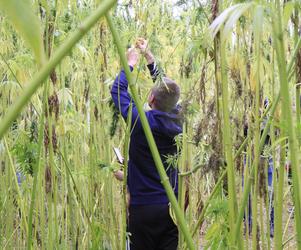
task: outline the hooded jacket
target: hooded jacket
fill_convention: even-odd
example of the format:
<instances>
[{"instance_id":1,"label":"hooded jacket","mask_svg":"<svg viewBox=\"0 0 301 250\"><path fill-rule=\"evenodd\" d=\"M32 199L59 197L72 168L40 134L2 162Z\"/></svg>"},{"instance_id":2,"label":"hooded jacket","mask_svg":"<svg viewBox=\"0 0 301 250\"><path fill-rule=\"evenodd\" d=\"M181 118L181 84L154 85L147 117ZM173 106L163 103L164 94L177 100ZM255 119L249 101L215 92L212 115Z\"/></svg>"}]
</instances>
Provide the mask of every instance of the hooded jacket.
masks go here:
<instances>
[{"instance_id":1,"label":"hooded jacket","mask_svg":"<svg viewBox=\"0 0 301 250\"><path fill-rule=\"evenodd\" d=\"M126 121L131 101L132 103L132 131L130 140L128 170L127 179L127 183L130 195L130 205L140 205L167 204L169 201L157 170L144 133L136 107L128 91L128 82L124 70L122 70L115 80L111 92L112 97L115 105L119 110ZM166 161L168 157L177 155L177 148L175 144L175 136L183 132L177 108L169 113L156 110L151 110L146 112L146 116L148 121L164 166L170 182L170 183L177 197L178 190L177 169ZM147 66L154 82L158 74L158 70L154 63ZM131 66L131 71L134 69Z\"/></svg>"}]
</instances>

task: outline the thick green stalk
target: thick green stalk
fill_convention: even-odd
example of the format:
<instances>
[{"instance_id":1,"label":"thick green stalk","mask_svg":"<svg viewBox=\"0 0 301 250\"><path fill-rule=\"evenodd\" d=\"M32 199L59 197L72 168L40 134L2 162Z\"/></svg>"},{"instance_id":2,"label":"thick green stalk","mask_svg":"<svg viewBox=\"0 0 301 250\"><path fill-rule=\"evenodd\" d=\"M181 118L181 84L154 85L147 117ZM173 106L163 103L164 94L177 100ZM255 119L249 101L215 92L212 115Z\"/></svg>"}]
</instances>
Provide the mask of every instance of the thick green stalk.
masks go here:
<instances>
[{"instance_id":1,"label":"thick green stalk","mask_svg":"<svg viewBox=\"0 0 301 250\"><path fill-rule=\"evenodd\" d=\"M131 132L132 110L132 104L131 102L129 109L127 120L127 124L125 136L124 145L124 157L123 166L124 164L123 173L124 173L122 189L123 193L123 199L122 218L122 249L126 250L126 235L127 221L126 223L127 215L127 175L128 163L129 145Z\"/></svg>"},{"instance_id":2,"label":"thick green stalk","mask_svg":"<svg viewBox=\"0 0 301 250\"><path fill-rule=\"evenodd\" d=\"M301 90L300 92L301 85L300 87L301 81L301 51L299 48L298 53L298 54L295 61L296 67L296 71L295 69L296 75L296 92L295 96L296 100L296 114L297 132L299 147L301 144L301 117L300 104L301 106L300 99ZM294 15L294 21L293 19L294 25L294 35L295 47L296 47L298 43L299 33L299 12L296 7L296 9Z\"/></svg>"},{"instance_id":3,"label":"thick green stalk","mask_svg":"<svg viewBox=\"0 0 301 250\"><path fill-rule=\"evenodd\" d=\"M273 19L273 31L274 45L275 47L278 66L280 81L280 86L282 101L282 112L284 112L286 123L286 132L288 136L289 141L290 157L292 169L293 181L293 197L295 209L295 222L297 234L297 246L299 250L301 249L301 228L300 193L300 185L299 181L300 177L300 169L298 155L299 150L296 135L295 127L293 124L293 118L291 102L289 88L289 83L286 69L286 65L284 44L282 28L282 21L280 1L277 0L276 3L275 15Z\"/></svg>"},{"instance_id":4,"label":"thick green stalk","mask_svg":"<svg viewBox=\"0 0 301 250\"><path fill-rule=\"evenodd\" d=\"M285 161L286 153L285 142L284 139L281 143L280 161L280 165L278 171L279 175L277 187L277 193L275 199L275 218L277 218L275 221L275 250L279 250L283 249L282 242L282 226L283 200L283 196L284 176ZM282 114L283 118L284 114Z\"/></svg>"},{"instance_id":5,"label":"thick green stalk","mask_svg":"<svg viewBox=\"0 0 301 250\"><path fill-rule=\"evenodd\" d=\"M288 74L288 78L289 80L297 73L294 67L295 66L296 58L297 57L299 52L301 48L301 37L299 37L297 41L295 43L295 47L291 57L291 60L289 64L288 69L289 69L287 73Z\"/></svg>"},{"instance_id":6,"label":"thick green stalk","mask_svg":"<svg viewBox=\"0 0 301 250\"><path fill-rule=\"evenodd\" d=\"M250 178L251 161L252 155L252 146L250 142L246 150L246 161L245 166L243 170L243 181L244 185ZM245 217L245 221L248 222L251 218L250 210L250 206L247 205L244 209ZM251 229L249 223L245 223L246 235L248 235L251 233ZM249 244L251 247L250 241L250 237L247 237L246 241L247 249L249 249ZM235 228L238 230L239 228L240 227ZM242 192L243 191L245 187L244 186ZM249 198L249 195L248 196Z\"/></svg>"},{"instance_id":7,"label":"thick green stalk","mask_svg":"<svg viewBox=\"0 0 301 250\"><path fill-rule=\"evenodd\" d=\"M68 223L68 218L70 221L71 222L74 217L73 207L74 207L73 197L71 194L71 188L69 170L68 172L67 164L64 164L65 166L65 170L66 190L66 201L67 199L66 206L66 238L70 239L69 245L73 250L75 247L75 246L73 238L75 233L74 232L73 227L74 229L73 222L70 226L70 228L69 230ZM64 137L62 141L63 153L63 157L66 158L67 156L66 144L68 143L67 140L66 135L64 135ZM64 163L64 159L63 162Z\"/></svg>"},{"instance_id":8,"label":"thick green stalk","mask_svg":"<svg viewBox=\"0 0 301 250\"><path fill-rule=\"evenodd\" d=\"M254 163L255 171L253 191L252 200L252 246L253 250L257 250L257 210L258 188L258 168L261 150L259 149L260 137L260 116L259 112L260 104L260 74L261 58L260 41L262 33L262 24L260 18L263 14L261 6L258 11L256 9L256 16L254 22L254 42L256 62L254 66L255 70L255 111L255 123L254 138L255 136L254 145L254 153L255 151L254 159ZM261 13L261 15L257 15L257 11Z\"/></svg>"},{"instance_id":9,"label":"thick green stalk","mask_svg":"<svg viewBox=\"0 0 301 250\"><path fill-rule=\"evenodd\" d=\"M221 58L220 56L221 64L221 71L222 93L222 99L223 121L223 141L225 154L225 158L227 163L228 190L229 200L229 215L230 237L230 247L234 247L235 241L235 236L234 232L235 224L235 220L237 213L237 203L235 187L234 162L233 164L232 145L231 133L230 124L229 103L228 84L226 64L226 51L225 40L222 35L222 40L220 48Z\"/></svg>"},{"instance_id":10,"label":"thick green stalk","mask_svg":"<svg viewBox=\"0 0 301 250\"><path fill-rule=\"evenodd\" d=\"M275 206L277 197L277 188L278 182L277 184L276 163L277 162L276 155L276 150L273 150L272 152L273 168L272 187L274 198L271 202L269 198L266 202L267 209L266 218L267 216L267 221L270 221L270 213L273 205L274 206ZM271 84L269 90L270 91L272 96L271 97L273 101L275 98L275 88L276 84L275 79L276 78L275 74L271 74ZM270 127L270 136L271 142L270 140L271 145L274 145L276 140L275 127L273 120ZM272 46L270 50L271 58L271 67L273 73L275 70L275 51L273 47ZM267 243L268 249L271 249L271 237L269 237L271 231L271 227L269 225L267 232ZM267 184L267 191L268 189L269 188ZM268 179L267 182L268 184Z\"/></svg>"},{"instance_id":11,"label":"thick green stalk","mask_svg":"<svg viewBox=\"0 0 301 250\"><path fill-rule=\"evenodd\" d=\"M39 71L24 90L23 94L18 98L15 103L7 112L4 118L0 123L0 139L2 138L13 122L20 114L23 108L27 105L31 98L38 89L47 78L52 71L71 50L76 44L96 23L114 4L117 0L108 0L101 3L97 8L79 27L69 38L66 42L62 44L52 57Z\"/></svg>"},{"instance_id":12,"label":"thick green stalk","mask_svg":"<svg viewBox=\"0 0 301 250\"><path fill-rule=\"evenodd\" d=\"M187 163L187 126L186 121L183 125L183 138L182 142L181 159L181 165L180 163L181 169L179 166L179 172L185 171ZM184 209L185 203L185 176L179 174L178 178L178 200L181 210L185 213ZM180 231L179 236L179 247L183 246L183 235Z\"/></svg>"},{"instance_id":13,"label":"thick green stalk","mask_svg":"<svg viewBox=\"0 0 301 250\"><path fill-rule=\"evenodd\" d=\"M261 234L260 234L262 245L261 244L261 249L266 250L266 244L265 244L266 242L264 241L265 237L264 230L264 222L263 209L263 205L264 201L261 199L259 199L260 211L259 210L260 214L259 216L260 220L260 228Z\"/></svg>"},{"instance_id":14,"label":"thick green stalk","mask_svg":"<svg viewBox=\"0 0 301 250\"><path fill-rule=\"evenodd\" d=\"M40 166L41 159L42 155L41 156L43 142L43 138L44 132L43 133L44 121L44 112L42 112L42 114L40 118L39 134L38 139L38 144L39 146L37 155L39 156L38 159L36 166L34 168L34 178L32 191L31 196L31 200L29 213L28 226L27 245L27 249L29 250L33 247L31 246L32 238L32 223L33 211L35 203L36 192L37 186L37 182ZM43 110L45 110L45 104L47 100L46 96L47 86L48 85L45 85L44 90L44 98Z\"/></svg>"},{"instance_id":15,"label":"thick green stalk","mask_svg":"<svg viewBox=\"0 0 301 250\"><path fill-rule=\"evenodd\" d=\"M141 102L139 98L138 93L133 83L132 75L125 56L125 52L121 42L120 38L114 25L109 14L106 14L106 18L110 29L121 60L122 65L129 83L129 87L131 91L133 99L136 105L140 118L143 129L147 140L157 169L161 179L162 184L166 191L167 195L174 210L177 219L178 225L184 236L187 245L189 249L196 249L191 235L189 231L185 220L184 215L179 206L176 198L172 188L170 184L169 179L166 173L159 153L153 136Z\"/></svg>"}]
</instances>

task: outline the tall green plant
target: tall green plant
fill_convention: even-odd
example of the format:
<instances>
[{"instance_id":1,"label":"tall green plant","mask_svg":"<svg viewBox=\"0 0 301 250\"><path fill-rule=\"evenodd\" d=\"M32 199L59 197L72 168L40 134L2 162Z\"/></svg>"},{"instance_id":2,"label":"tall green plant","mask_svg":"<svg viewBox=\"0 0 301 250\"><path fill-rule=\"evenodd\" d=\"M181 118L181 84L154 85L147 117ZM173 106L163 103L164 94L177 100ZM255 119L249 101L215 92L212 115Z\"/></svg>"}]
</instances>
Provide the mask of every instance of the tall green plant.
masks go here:
<instances>
[{"instance_id":1,"label":"tall green plant","mask_svg":"<svg viewBox=\"0 0 301 250\"><path fill-rule=\"evenodd\" d=\"M226 48L226 44L224 35L222 32L221 37L221 50L220 48L221 54L220 56L221 60L221 75L222 89L222 93L223 125L223 137L225 156L227 164L228 191L229 195L229 219L231 246L229 246L233 248L235 244L235 234L234 230L235 226L235 219L237 212L237 201L235 188L235 175L233 158L232 151L232 142L230 124L229 101L228 86L226 66L226 52L225 54Z\"/></svg>"},{"instance_id":2,"label":"tall green plant","mask_svg":"<svg viewBox=\"0 0 301 250\"><path fill-rule=\"evenodd\" d=\"M300 223L301 219L301 215L300 192L300 188L301 188L299 180L300 178L300 170L298 152L299 151L295 128L293 121L292 107L291 96L289 90L289 83L286 68L286 60L284 46L284 39L282 29L282 20L280 0L277 0L275 4L273 17L272 21L273 25L273 35L278 67L280 81L280 85L282 101L282 112L284 112L284 116L286 119L286 132L288 136L289 142L290 157L292 169L293 179L293 194L295 210L295 222L297 234L297 245L298 249L301 249L301 225Z\"/></svg>"}]
</instances>

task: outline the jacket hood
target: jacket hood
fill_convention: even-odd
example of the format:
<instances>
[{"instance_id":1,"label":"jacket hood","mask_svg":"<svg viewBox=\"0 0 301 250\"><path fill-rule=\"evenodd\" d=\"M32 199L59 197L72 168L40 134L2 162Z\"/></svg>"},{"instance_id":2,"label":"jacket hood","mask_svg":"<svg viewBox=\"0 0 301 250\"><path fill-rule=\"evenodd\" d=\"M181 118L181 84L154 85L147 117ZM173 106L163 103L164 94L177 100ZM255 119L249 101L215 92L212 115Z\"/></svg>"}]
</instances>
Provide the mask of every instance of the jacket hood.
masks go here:
<instances>
[{"instance_id":1,"label":"jacket hood","mask_svg":"<svg viewBox=\"0 0 301 250\"><path fill-rule=\"evenodd\" d=\"M153 132L161 134L164 134L165 136L172 137L172 138L181 133L182 133L182 128L183 120L180 113L178 107L171 112L164 112L157 110L152 110L148 112L152 114L149 118L154 120L152 128Z\"/></svg>"}]
</instances>

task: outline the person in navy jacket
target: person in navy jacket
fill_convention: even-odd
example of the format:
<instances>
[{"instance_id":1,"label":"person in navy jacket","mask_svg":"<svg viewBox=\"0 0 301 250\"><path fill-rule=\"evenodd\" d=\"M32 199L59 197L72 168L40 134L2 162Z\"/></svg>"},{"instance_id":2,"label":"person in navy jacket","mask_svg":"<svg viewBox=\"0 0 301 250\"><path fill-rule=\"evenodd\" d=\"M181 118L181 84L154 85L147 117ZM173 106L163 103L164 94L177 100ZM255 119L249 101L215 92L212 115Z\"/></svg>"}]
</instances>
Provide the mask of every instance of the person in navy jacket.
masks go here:
<instances>
[{"instance_id":1,"label":"person in navy jacket","mask_svg":"<svg viewBox=\"0 0 301 250\"><path fill-rule=\"evenodd\" d=\"M132 125L133 127L130 140L128 169L127 180L128 189L130 196L128 226L130 234L130 250L176 250L178 242L178 230L170 216L169 211L169 201L166 193L159 176L142 127L136 107L128 91L128 82L124 70L121 71L114 82L111 92L114 103L126 121L131 101L133 103L132 108ZM154 82L159 81L151 90L148 101L151 110L145 112L163 163L176 197L178 192L178 181L177 177L178 173L176 166L170 166L167 162L167 157L174 156L177 154L177 147L175 143L175 136L179 135L182 131L182 121L179 108L177 104L180 94L180 88L174 81L164 76L158 69L154 60L154 56L148 48L147 41L139 37L136 44L136 48L130 48L127 53L127 58L129 66L132 72L139 59L137 48L147 61L149 71Z\"/></svg>"}]
</instances>

